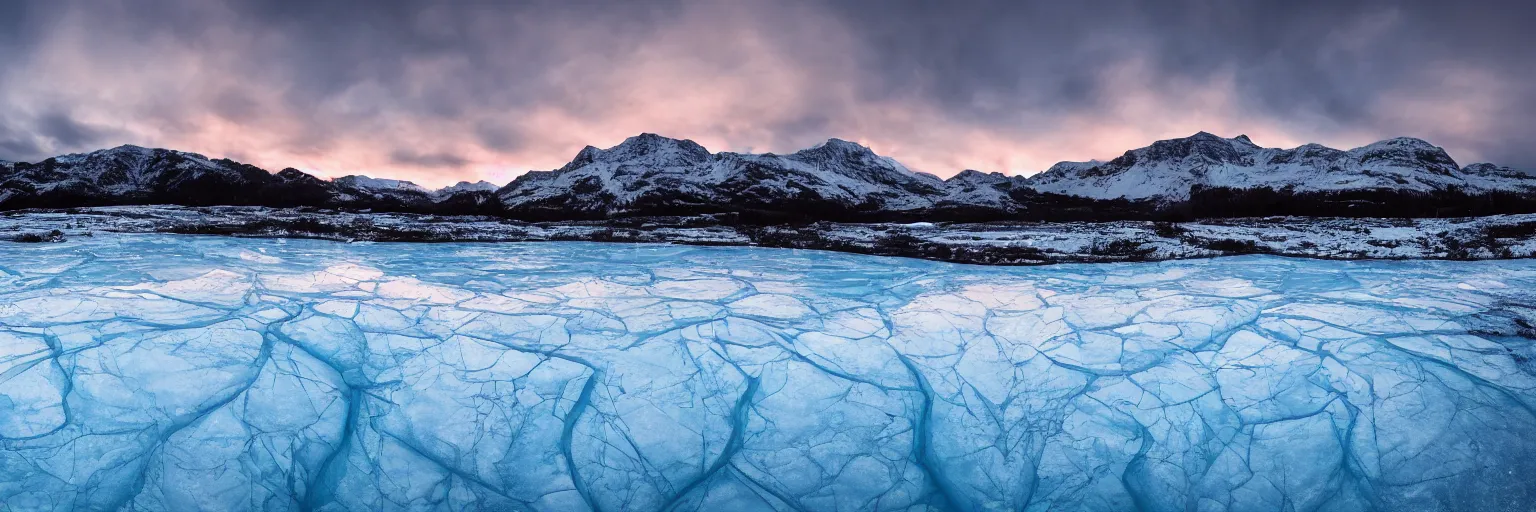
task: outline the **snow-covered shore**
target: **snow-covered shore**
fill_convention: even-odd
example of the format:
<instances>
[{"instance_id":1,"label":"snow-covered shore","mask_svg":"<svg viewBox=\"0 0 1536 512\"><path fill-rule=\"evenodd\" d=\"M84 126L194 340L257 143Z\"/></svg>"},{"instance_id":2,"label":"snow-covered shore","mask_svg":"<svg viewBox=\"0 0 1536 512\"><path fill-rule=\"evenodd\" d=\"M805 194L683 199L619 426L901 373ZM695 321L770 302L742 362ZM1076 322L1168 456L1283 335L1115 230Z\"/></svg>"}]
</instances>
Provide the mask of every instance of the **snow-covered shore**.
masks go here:
<instances>
[{"instance_id":1,"label":"snow-covered shore","mask_svg":"<svg viewBox=\"0 0 1536 512\"><path fill-rule=\"evenodd\" d=\"M11 240L27 234L45 235L57 229L66 238L104 232L133 233L178 233L260 237L300 237L350 241L450 242L593 241L786 247L908 257L977 264L1019 265L1077 262L1149 261L1254 254L1336 259L1484 259L1536 257L1536 214L1443 219L1355 219L1282 217L1216 220L1182 223L1143 222L862 224L840 223L759 226L734 223L727 217L650 217L606 221L529 223L491 217L346 212L326 210L228 207L134 206L4 212L0 217L0 239Z\"/></svg>"}]
</instances>

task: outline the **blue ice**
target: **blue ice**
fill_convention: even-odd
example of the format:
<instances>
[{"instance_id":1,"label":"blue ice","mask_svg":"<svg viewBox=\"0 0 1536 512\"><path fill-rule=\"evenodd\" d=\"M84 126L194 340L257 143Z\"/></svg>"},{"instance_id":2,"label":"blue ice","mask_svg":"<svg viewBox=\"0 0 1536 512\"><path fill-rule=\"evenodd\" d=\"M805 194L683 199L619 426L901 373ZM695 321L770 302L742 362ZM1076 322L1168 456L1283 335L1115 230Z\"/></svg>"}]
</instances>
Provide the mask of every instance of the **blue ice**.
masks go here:
<instances>
[{"instance_id":1,"label":"blue ice","mask_svg":"<svg viewBox=\"0 0 1536 512\"><path fill-rule=\"evenodd\" d=\"M1169 511L1530 510L1536 507L1536 262L1349 262L1250 257L1160 263L994 268L807 251L570 243L504 244L366 244L180 236L102 235L55 245L0 244L0 510L270 511L567 510L1124 510Z\"/></svg>"}]
</instances>

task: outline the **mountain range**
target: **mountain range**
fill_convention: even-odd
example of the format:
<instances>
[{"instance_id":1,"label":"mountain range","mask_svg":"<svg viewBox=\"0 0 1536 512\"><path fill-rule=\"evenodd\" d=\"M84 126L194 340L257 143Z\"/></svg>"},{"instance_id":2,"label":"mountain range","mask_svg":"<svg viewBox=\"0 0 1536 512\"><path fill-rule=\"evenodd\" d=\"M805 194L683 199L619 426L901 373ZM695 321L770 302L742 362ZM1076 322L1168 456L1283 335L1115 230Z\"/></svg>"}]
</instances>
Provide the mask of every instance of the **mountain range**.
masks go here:
<instances>
[{"instance_id":1,"label":"mountain range","mask_svg":"<svg viewBox=\"0 0 1536 512\"><path fill-rule=\"evenodd\" d=\"M1290 149L1263 148L1244 136L1225 138L1203 132L1188 137L1159 141L1106 162L1062 162L1035 176L1023 177L967 170L945 179L912 170L861 145L836 138L792 154L713 152L694 142L642 133L606 150L588 146L561 169L528 172L503 187L481 181L431 190L407 181L354 176L325 180L291 168L275 173L228 159L213 159L194 153L130 146L56 157L37 162L0 162L0 210L133 204L246 205L489 215L529 220L568 220L665 215L727 214L772 221L825 220L860 221L915 220L1092 220L1283 215L1372 216L1433 216L1536 212L1536 176L1491 164L1458 165L1444 150L1419 139L1396 138L1345 151L1312 144Z\"/></svg>"}]
</instances>

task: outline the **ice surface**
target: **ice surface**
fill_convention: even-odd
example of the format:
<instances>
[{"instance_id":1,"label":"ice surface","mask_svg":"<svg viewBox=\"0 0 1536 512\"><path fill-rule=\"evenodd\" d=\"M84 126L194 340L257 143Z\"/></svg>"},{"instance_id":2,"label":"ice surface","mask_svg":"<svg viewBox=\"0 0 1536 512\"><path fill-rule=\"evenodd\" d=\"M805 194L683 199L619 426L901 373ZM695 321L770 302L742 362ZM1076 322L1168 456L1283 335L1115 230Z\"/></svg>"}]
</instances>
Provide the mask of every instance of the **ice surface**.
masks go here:
<instances>
[{"instance_id":1,"label":"ice surface","mask_svg":"<svg viewBox=\"0 0 1536 512\"><path fill-rule=\"evenodd\" d=\"M806 251L569 243L408 245L109 234L43 246L0 243L0 510L701 510L1530 510L1536 502L1536 357L1532 331L1536 262L1343 262L1251 257L1159 263L993 268Z\"/></svg>"}]
</instances>

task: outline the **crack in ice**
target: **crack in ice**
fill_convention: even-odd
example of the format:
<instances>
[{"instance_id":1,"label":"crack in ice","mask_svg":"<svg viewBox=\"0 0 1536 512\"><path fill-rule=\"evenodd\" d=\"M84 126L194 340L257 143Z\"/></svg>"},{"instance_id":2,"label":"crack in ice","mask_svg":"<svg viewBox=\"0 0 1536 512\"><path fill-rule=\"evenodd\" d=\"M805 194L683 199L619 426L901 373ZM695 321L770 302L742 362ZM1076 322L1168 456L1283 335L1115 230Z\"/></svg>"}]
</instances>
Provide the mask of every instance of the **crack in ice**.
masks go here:
<instances>
[{"instance_id":1,"label":"crack in ice","mask_svg":"<svg viewBox=\"0 0 1536 512\"><path fill-rule=\"evenodd\" d=\"M1343 262L1251 257L1198 261L1006 269L801 251L570 243L401 245L107 234L40 250L0 243L0 503L9 510L1162 510L1514 510L1536 501L1536 294L1536 262Z\"/></svg>"}]
</instances>

